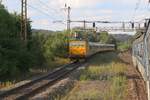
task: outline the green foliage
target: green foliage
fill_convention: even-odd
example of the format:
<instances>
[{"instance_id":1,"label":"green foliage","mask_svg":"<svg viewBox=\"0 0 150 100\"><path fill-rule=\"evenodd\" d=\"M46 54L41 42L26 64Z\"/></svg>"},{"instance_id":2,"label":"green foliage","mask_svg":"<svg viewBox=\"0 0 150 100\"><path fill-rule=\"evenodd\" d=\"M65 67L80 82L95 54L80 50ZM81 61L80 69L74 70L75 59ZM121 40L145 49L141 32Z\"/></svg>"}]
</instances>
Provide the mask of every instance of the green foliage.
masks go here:
<instances>
[{"instance_id":1,"label":"green foliage","mask_svg":"<svg viewBox=\"0 0 150 100\"><path fill-rule=\"evenodd\" d=\"M28 35L27 39L27 43L25 43L20 39L21 23L20 15L16 14L18 13L10 14L4 6L0 4L0 80L4 80L16 78L16 76L25 75L33 68L42 68L55 60L55 58L60 57L66 57L68 52L68 34L65 34L69 32L55 32L51 34L38 33L33 35L32 35L30 22L28 19L27 27L28 25L27 31Z\"/></svg>"},{"instance_id":2,"label":"green foliage","mask_svg":"<svg viewBox=\"0 0 150 100\"><path fill-rule=\"evenodd\" d=\"M15 77L15 76L29 71L29 69L33 64L32 60L32 56L31 52L28 51L28 48L27 48L22 40L20 40L20 19L19 15L15 14L11 14L5 9L3 5L0 5L0 40L0 79L10 78ZM29 24L28 30L28 33L30 33L31 28ZM27 23L30 24L29 22Z\"/></svg>"},{"instance_id":3,"label":"green foliage","mask_svg":"<svg viewBox=\"0 0 150 100\"><path fill-rule=\"evenodd\" d=\"M117 53L105 53L107 54L102 53L104 54L99 54L95 56L88 62L89 64L89 66L84 69L81 69L81 73L79 79L80 79L77 83L77 84L67 96L65 96L63 100L126 100L127 92L127 79L126 75L127 69L127 64L123 63L117 56L118 56Z\"/></svg>"},{"instance_id":4,"label":"green foliage","mask_svg":"<svg viewBox=\"0 0 150 100\"><path fill-rule=\"evenodd\" d=\"M100 37L100 42L103 43L107 43L109 39L109 35L108 32L102 32L101 34L100 32L100 36L99 39Z\"/></svg>"},{"instance_id":5,"label":"green foliage","mask_svg":"<svg viewBox=\"0 0 150 100\"><path fill-rule=\"evenodd\" d=\"M4 6L0 4L0 78L1 82L2 80L6 81L17 77L17 76L29 74L27 73L33 68L35 69L42 68L47 65L51 62L55 60L56 57L62 57L67 56L68 51L68 37L66 33L67 32L56 32L53 34L47 35L49 34L39 33L32 35L30 22L28 19L27 27L28 25L27 31L28 35L27 40L28 38L27 44L23 41L20 39L21 23L20 15L16 14L18 13L10 14Z\"/></svg>"},{"instance_id":6,"label":"green foliage","mask_svg":"<svg viewBox=\"0 0 150 100\"><path fill-rule=\"evenodd\" d=\"M47 60L54 60L55 57L66 57L68 52L68 37L64 34L66 33L57 33L59 34L51 35L49 36L46 41L44 45L44 56L45 56Z\"/></svg>"},{"instance_id":7,"label":"green foliage","mask_svg":"<svg viewBox=\"0 0 150 100\"><path fill-rule=\"evenodd\" d=\"M100 33L98 34L100 34L98 38L97 36L97 40L101 43L115 44L116 44L116 40L113 36L108 34L109 33L105 31Z\"/></svg>"},{"instance_id":8,"label":"green foliage","mask_svg":"<svg viewBox=\"0 0 150 100\"><path fill-rule=\"evenodd\" d=\"M47 68L53 67L50 65L58 59L56 58L62 58L67 57L68 53L68 34L65 32L54 32L50 34L46 34L39 32L35 32L37 33L33 33L32 39L30 41L30 46L29 44L30 51L32 54L34 59L33 60L34 64L34 68L40 68L49 67Z\"/></svg>"},{"instance_id":9,"label":"green foliage","mask_svg":"<svg viewBox=\"0 0 150 100\"><path fill-rule=\"evenodd\" d=\"M13 18L6 10L1 8L0 11L0 34L1 32L0 36L1 38L8 37L16 37L17 34L19 30L18 29L15 25L16 25L15 20L17 20Z\"/></svg>"},{"instance_id":10,"label":"green foliage","mask_svg":"<svg viewBox=\"0 0 150 100\"><path fill-rule=\"evenodd\" d=\"M89 30L84 31L84 29L79 30L81 29L80 28L78 29L79 28L75 29L72 30L71 39L83 40L87 40L91 42L96 42L105 43L116 44L116 39L112 36L107 33L109 32L103 31L105 32L98 33L92 30L91 31ZM76 33L76 38L75 36Z\"/></svg>"},{"instance_id":11,"label":"green foliage","mask_svg":"<svg viewBox=\"0 0 150 100\"><path fill-rule=\"evenodd\" d=\"M111 80L111 84L110 91L111 92L107 93L107 97L106 95L105 98L107 100L124 100L124 99L127 95L126 91L127 93L126 89L127 87L126 83L127 85L127 78L124 76L115 76L117 77L112 77L114 78L110 79ZM110 93L111 93L111 95L109 94Z\"/></svg>"},{"instance_id":12,"label":"green foliage","mask_svg":"<svg viewBox=\"0 0 150 100\"><path fill-rule=\"evenodd\" d=\"M125 51L130 49L131 48L131 44L128 40L127 42L122 42L118 43L118 50L121 51Z\"/></svg>"},{"instance_id":13,"label":"green foliage","mask_svg":"<svg viewBox=\"0 0 150 100\"><path fill-rule=\"evenodd\" d=\"M29 47L29 52L31 52L32 56L33 59L32 59L34 67L33 65L34 68L39 68L40 66L40 68L45 66L46 60L43 54L44 50L43 51L43 46L46 40L46 39L43 34L36 34L33 36L32 37L29 42L28 49Z\"/></svg>"},{"instance_id":14,"label":"green foliage","mask_svg":"<svg viewBox=\"0 0 150 100\"><path fill-rule=\"evenodd\" d=\"M106 80L114 76L116 76L124 74L124 73L126 70L126 68L124 64L112 62L112 63L106 66L94 66L90 67L83 71L83 73L80 78L80 80L84 80L82 81L87 80Z\"/></svg>"}]
</instances>

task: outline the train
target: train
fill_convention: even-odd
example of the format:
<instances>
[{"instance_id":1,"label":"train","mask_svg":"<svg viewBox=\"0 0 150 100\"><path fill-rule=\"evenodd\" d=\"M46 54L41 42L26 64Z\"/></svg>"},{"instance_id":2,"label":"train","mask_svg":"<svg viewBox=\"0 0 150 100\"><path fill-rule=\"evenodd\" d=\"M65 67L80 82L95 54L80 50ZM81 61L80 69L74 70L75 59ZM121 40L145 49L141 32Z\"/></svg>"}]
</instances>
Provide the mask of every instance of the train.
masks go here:
<instances>
[{"instance_id":1,"label":"train","mask_svg":"<svg viewBox=\"0 0 150 100\"><path fill-rule=\"evenodd\" d=\"M114 44L104 44L97 42L91 42L80 37L80 39L77 35L77 32L74 36L74 39L70 40L69 43L69 58L72 60L76 60L74 59L78 60L81 59L85 59L99 52L110 51L114 51L116 47Z\"/></svg>"},{"instance_id":2,"label":"train","mask_svg":"<svg viewBox=\"0 0 150 100\"><path fill-rule=\"evenodd\" d=\"M132 45L132 55L133 65L138 69L142 76L145 82L147 87L148 99L149 100L150 100L150 19L147 23L147 27L145 29L139 30L135 36L134 37Z\"/></svg>"}]
</instances>

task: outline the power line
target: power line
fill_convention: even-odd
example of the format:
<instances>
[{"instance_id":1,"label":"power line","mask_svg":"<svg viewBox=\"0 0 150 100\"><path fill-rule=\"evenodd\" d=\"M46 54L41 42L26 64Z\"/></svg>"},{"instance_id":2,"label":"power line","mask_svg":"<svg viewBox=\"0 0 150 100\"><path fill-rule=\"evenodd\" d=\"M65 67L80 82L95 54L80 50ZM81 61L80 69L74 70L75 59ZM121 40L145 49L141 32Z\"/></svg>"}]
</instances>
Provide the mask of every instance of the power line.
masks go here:
<instances>
[{"instance_id":1,"label":"power line","mask_svg":"<svg viewBox=\"0 0 150 100\"><path fill-rule=\"evenodd\" d=\"M61 12L51 7L42 1L40 0L37 1L41 2L39 3L45 6L48 11L50 10L50 9L54 11L53 13L55 13L56 15L56 13L60 15L60 16L64 16Z\"/></svg>"},{"instance_id":2,"label":"power line","mask_svg":"<svg viewBox=\"0 0 150 100\"><path fill-rule=\"evenodd\" d=\"M41 13L47 16L52 18L54 21L55 19L51 17L52 16L47 13L43 11L42 10L28 4L27 6L39 12L40 13ZM55 23L53 21L49 20L51 23Z\"/></svg>"},{"instance_id":3,"label":"power line","mask_svg":"<svg viewBox=\"0 0 150 100\"><path fill-rule=\"evenodd\" d=\"M54 13L52 16L56 15L58 17L63 16L65 16L57 10L53 8L48 5L46 5L48 4L44 2L40 0L39 0L40 4L40 5L44 7L43 9L45 9L45 12L46 10L49 14ZM53 12L51 11L49 10L53 10ZM59 15L60 15L61 16L59 16ZM53 19L54 19L54 18L53 17ZM63 18L62 17L62 19L63 19Z\"/></svg>"},{"instance_id":4,"label":"power line","mask_svg":"<svg viewBox=\"0 0 150 100\"><path fill-rule=\"evenodd\" d=\"M55 20L57 21L53 21L53 23L59 23L65 25L67 24L65 22L60 20Z\"/></svg>"},{"instance_id":5,"label":"power line","mask_svg":"<svg viewBox=\"0 0 150 100\"><path fill-rule=\"evenodd\" d=\"M141 0L138 0L135 6L134 11L132 16L132 20L134 20L135 16L136 13L140 6L141 2Z\"/></svg>"},{"instance_id":6,"label":"power line","mask_svg":"<svg viewBox=\"0 0 150 100\"><path fill-rule=\"evenodd\" d=\"M35 7L28 4L27 6L39 12L40 13L41 13L53 19L54 21L55 19L50 15L48 14L50 13L47 13L38 8Z\"/></svg>"},{"instance_id":7,"label":"power line","mask_svg":"<svg viewBox=\"0 0 150 100\"><path fill-rule=\"evenodd\" d=\"M52 17L53 16L49 14L52 13L48 11L49 9L43 11L43 10L37 7L31 6L33 5L28 4L27 6L39 12L40 13L41 13L53 19L54 20L56 19ZM42 5L42 2L40 2L41 3ZM52 20L51 22L53 23ZM62 24L64 24L63 22ZM44 4L45 3L43 3L43 4ZM48 6L47 7L48 9ZM46 11L46 12L45 13L45 11ZM48 12L49 12L49 13L48 14Z\"/></svg>"},{"instance_id":8,"label":"power line","mask_svg":"<svg viewBox=\"0 0 150 100\"><path fill-rule=\"evenodd\" d=\"M150 11L150 7L149 9L150 4L150 0L149 0L147 4L147 10Z\"/></svg>"},{"instance_id":9,"label":"power line","mask_svg":"<svg viewBox=\"0 0 150 100\"><path fill-rule=\"evenodd\" d=\"M38 0L40 3L44 5L48 8L54 9L52 10L56 12L58 13L58 11L56 9L52 8L48 5L42 1L40 0Z\"/></svg>"},{"instance_id":10,"label":"power line","mask_svg":"<svg viewBox=\"0 0 150 100\"><path fill-rule=\"evenodd\" d=\"M138 0L138 2L136 4L135 11L139 9L141 1L142 0Z\"/></svg>"}]
</instances>

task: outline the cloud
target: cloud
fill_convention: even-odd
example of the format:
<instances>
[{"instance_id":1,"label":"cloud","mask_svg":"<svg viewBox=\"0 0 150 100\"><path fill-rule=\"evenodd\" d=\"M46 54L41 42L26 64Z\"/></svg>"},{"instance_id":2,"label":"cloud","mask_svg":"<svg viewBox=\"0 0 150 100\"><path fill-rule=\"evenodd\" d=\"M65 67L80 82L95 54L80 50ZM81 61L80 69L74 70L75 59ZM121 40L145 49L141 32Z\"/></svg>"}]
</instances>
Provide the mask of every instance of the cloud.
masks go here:
<instances>
[{"instance_id":1,"label":"cloud","mask_svg":"<svg viewBox=\"0 0 150 100\"><path fill-rule=\"evenodd\" d=\"M135 20L139 20L137 21L142 20L146 18L150 18L150 12L142 12L140 13L135 16Z\"/></svg>"},{"instance_id":2,"label":"cloud","mask_svg":"<svg viewBox=\"0 0 150 100\"><path fill-rule=\"evenodd\" d=\"M48 3L50 5L57 7L64 7L65 4L67 4L67 5L72 7L73 8L78 8L89 7L102 4L105 3L107 4L105 5L112 3L110 4L118 6L123 5L137 5L135 4L139 1L135 0L49 0ZM141 3L146 3L149 1L147 0L141 0Z\"/></svg>"},{"instance_id":3,"label":"cloud","mask_svg":"<svg viewBox=\"0 0 150 100\"><path fill-rule=\"evenodd\" d=\"M63 24L59 23L54 23L47 19L43 19L45 18L41 19L38 19L33 21L32 24L34 27L32 28L41 29L54 30L62 30L66 28L67 27Z\"/></svg>"},{"instance_id":4,"label":"cloud","mask_svg":"<svg viewBox=\"0 0 150 100\"><path fill-rule=\"evenodd\" d=\"M28 17L40 16L39 15L35 10L30 10L32 11L28 11Z\"/></svg>"},{"instance_id":5,"label":"cloud","mask_svg":"<svg viewBox=\"0 0 150 100\"><path fill-rule=\"evenodd\" d=\"M48 4L51 5L55 6L64 7L66 3L69 7L70 6L73 8L78 8L90 6L97 4L95 3L100 3L101 1L105 1L103 0L50 0Z\"/></svg>"},{"instance_id":6,"label":"cloud","mask_svg":"<svg viewBox=\"0 0 150 100\"><path fill-rule=\"evenodd\" d=\"M28 14L28 15L32 20L33 21L32 26L35 28L54 29L63 29L66 27L62 24L58 23L56 24L52 23L52 21L57 20L66 20L66 15L64 13L65 11L61 8L64 8L65 3L69 6L71 6L71 19L74 20L118 20L131 20L135 7L138 1L139 0L40 0L45 4L43 4L37 0L28 0L28 4L40 10L49 14L49 16L46 15L41 12L36 10L37 9L29 9ZM149 11L146 10L146 5L147 7L148 0L141 0L140 7L136 12L135 17L136 20L138 20L142 19L146 17L150 17L150 15ZM10 12L17 11L19 14L20 12L21 0L3 0L3 2L8 8ZM80 24L75 24L78 25Z\"/></svg>"},{"instance_id":7,"label":"cloud","mask_svg":"<svg viewBox=\"0 0 150 100\"><path fill-rule=\"evenodd\" d=\"M74 20L109 20L107 21L112 20L127 20L125 21L131 20L135 6L138 1L136 0L43 0L43 2L47 4L49 6L49 10L57 9L55 10L60 11L61 11L60 13L65 12L61 9L64 8L65 3L72 8L71 13L71 19ZM139 10L138 13L136 15L136 21L138 18L138 20L147 16L149 16L149 13L148 15L146 11L145 15L144 13L139 13ZM142 4L140 6L147 4L147 0L145 0L141 1ZM74 24L73 22L72 27L75 26L79 25L81 26L83 24ZM51 26L52 28L57 27L61 28L59 26L58 24L56 25ZM33 0L33 2L35 2L38 4L37 0ZM65 25L60 25L60 26L64 26ZM54 14L55 17L55 14L59 14L57 13ZM47 24L42 24L45 25Z\"/></svg>"},{"instance_id":8,"label":"cloud","mask_svg":"<svg viewBox=\"0 0 150 100\"><path fill-rule=\"evenodd\" d=\"M88 7L96 5L107 2L108 3L116 4L116 6L120 6L117 4L126 4L124 5L131 4L136 4L137 0L50 0L49 3L49 4L54 5L60 5L64 6L66 3L69 7L70 6L73 8L77 8ZM144 0L144 2L147 2L147 0Z\"/></svg>"},{"instance_id":9,"label":"cloud","mask_svg":"<svg viewBox=\"0 0 150 100\"><path fill-rule=\"evenodd\" d=\"M35 24L45 25L46 26L50 24L47 22L50 22L46 19L41 19L39 20L34 21Z\"/></svg>"}]
</instances>

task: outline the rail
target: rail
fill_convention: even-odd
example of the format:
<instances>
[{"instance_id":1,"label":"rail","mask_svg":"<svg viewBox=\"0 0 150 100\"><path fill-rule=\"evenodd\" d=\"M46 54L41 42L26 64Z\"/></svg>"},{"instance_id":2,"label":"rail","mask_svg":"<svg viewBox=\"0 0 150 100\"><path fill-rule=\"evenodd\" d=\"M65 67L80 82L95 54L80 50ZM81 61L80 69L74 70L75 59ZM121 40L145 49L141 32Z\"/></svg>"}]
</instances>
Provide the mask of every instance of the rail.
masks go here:
<instances>
[{"instance_id":1,"label":"rail","mask_svg":"<svg viewBox=\"0 0 150 100\"><path fill-rule=\"evenodd\" d=\"M0 95L0 99L11 100L25 100L29 98L30 97L34 96L36 94L40 93L40 91L41 91L47 87L51 86L52 85L62 78L70 73L85 63L86 62L75 62L65 65L58 69L52 72L45 76L38 79L32 81L28 83L18 87L12 89L1 94Z\"/></svg>"}]
</instances>

